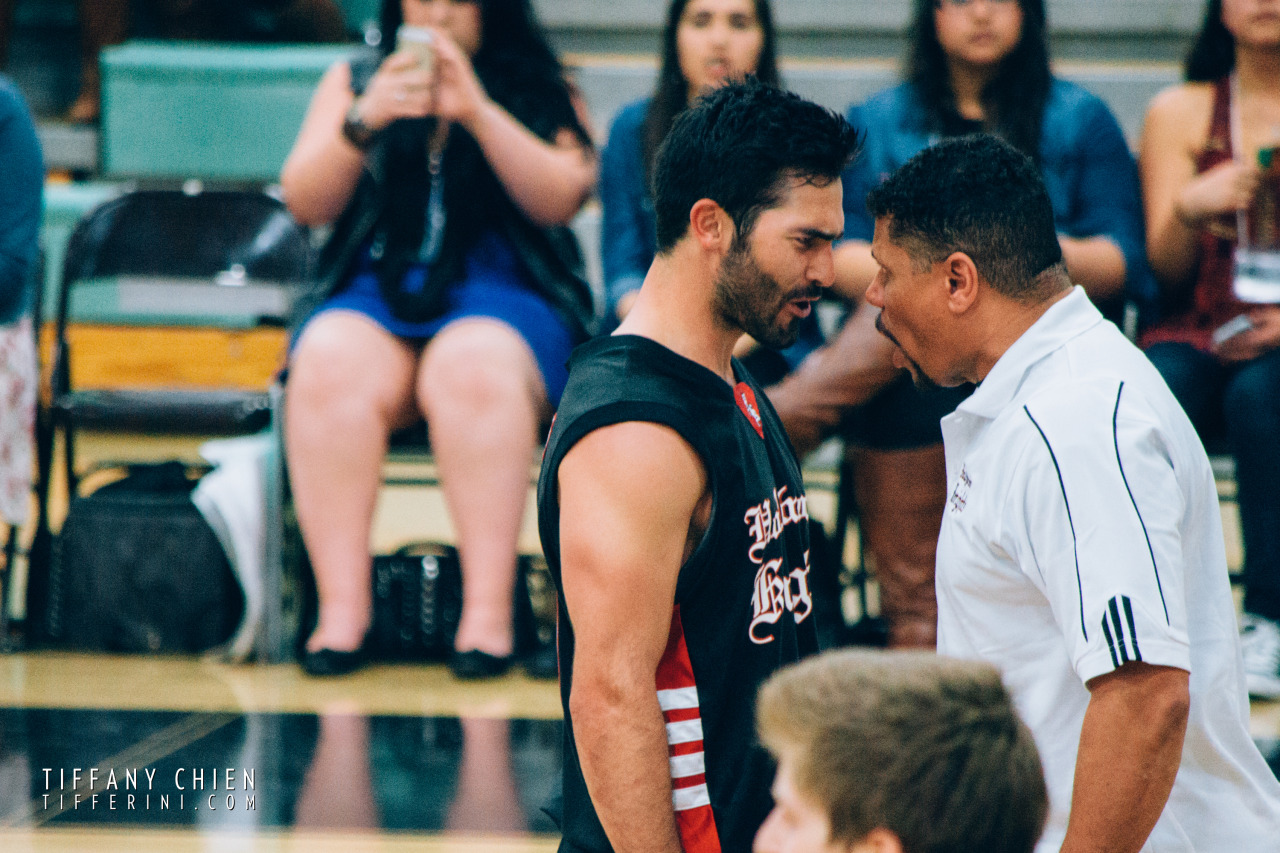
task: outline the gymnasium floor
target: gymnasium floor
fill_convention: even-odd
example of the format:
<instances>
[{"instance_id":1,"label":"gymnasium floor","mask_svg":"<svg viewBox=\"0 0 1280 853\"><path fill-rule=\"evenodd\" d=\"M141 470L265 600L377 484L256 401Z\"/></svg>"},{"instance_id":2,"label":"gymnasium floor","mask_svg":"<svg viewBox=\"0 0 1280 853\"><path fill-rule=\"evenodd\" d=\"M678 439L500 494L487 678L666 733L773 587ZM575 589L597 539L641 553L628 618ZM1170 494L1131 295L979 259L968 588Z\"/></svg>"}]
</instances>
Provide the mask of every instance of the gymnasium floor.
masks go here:
<instances>
[{"instance_id":1,"label":"gymnasium floor","mask_svg":"<svg viewBox=\"0 0 1280 853\"><path fill-rule=\"evenodd\" d=\"M107 853L222 853L226 851L425 851L429 853L530 853L555 850L557 835L541 808L559 771L562 726L556 684L515 674L483 685L457 683L440 665L374 666L345 679L310 680L294 665L227 665L209 659L40 652L0 656L0 852L9 853L100 851ZM385 489L373 535L379 551L409 539L451 537L438 494L423 488ZM1280 702L1254 704L1251 724L1256 741L1280 774ZM811 505L817 517L830 517L830 491L810 482ZM537 548L530 523L520 545Z\"/></svg>"}]
</instances>

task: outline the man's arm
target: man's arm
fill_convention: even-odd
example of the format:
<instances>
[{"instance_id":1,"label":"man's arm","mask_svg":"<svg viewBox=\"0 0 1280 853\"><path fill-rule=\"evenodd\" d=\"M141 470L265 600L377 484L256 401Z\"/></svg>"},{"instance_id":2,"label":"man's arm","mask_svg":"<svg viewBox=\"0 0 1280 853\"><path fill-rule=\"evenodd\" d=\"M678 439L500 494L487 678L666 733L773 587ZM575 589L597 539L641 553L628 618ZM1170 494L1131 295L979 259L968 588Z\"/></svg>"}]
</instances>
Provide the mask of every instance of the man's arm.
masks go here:
<instances>
[{"instance_id":1,"label":"man's arm","mask_svg":"<svg viewBox=\"0 0 1280 853\"><path fill-rule=\"evenodd\" d=\"M704 464L692 447L669 428L652 423L626 422L593 431L572 448L559 467L560 543L563 594L575 635L570 712L580 764L594 807L615 851L681 851L673 807L666 731L656 692L656 671L668 641L678 572L693 544L692 521L710 507Z\"/></svg>"},{"instance_id":2,"label":"man's arm","mask_svg":"<svg viewBox=\"0 0 1280 853\"><path fill-rule=\"evenodd\" d=\"M1189 673L1182 669L1131 662L1110 673L1092 679L1086 684L1091 694L1082 729L1077 758L1069 823L1062 853L1136 853L1142 848L1167 802L1180 763L1189 710Z\"/></svg>"}]
</instances>

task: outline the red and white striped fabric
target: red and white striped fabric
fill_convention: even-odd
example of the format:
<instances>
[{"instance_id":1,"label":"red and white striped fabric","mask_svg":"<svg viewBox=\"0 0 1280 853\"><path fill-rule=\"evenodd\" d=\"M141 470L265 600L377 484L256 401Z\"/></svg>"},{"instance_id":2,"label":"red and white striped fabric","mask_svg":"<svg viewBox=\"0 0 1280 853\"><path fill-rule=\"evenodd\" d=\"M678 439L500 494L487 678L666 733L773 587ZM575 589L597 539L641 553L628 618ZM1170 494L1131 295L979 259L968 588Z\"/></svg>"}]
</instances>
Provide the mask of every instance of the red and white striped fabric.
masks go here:
<instances>
[{"instance_id":1,"label":"red and white striped fabric","mask_svg":"<svg viewBox=\"0 0 1280 853\"><path fill-rule=\"evenodd\" d=\"M658 698L666 726L673 791L672 795L678 830L686 853L720 853L721 848L706 782L702 727L697 689L685 641L679 607L673 609L673 618L667 647L658 668L656 682Z\"/></svg>"}]
</instances>

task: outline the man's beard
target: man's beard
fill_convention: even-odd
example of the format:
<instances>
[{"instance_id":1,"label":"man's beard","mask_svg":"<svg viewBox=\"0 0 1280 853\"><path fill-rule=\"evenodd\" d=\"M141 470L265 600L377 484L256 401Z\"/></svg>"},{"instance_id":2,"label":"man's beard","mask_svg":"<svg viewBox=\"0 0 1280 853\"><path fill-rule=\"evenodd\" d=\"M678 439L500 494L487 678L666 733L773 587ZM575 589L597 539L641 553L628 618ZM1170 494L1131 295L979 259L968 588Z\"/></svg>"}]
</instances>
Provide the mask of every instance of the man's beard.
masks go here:
<instances>
[{"instance_id":1,"label":"man's beard","mask_svg":"<svg viewBox=\"0 0 1280 853\"><path fill-rule=\"evenodd\" d=\"M715 285L714 306L724 321L749 335L761 344L777 349L783 349L796 342L800 332L800 317L794 316L778 320L787 303L796 298L817 299L822 293L816 285L794 292L788 292L780 283L761 268L745 241L735 238L734 244L723 260Z\"/></svg>"},{"instance_id":2,"label":"man's beard","mask_svg":"<svg viewBox=\"0 0 1280 853\"><path fill-rule=\"evenodd\" d=\"M923 392L928 392L940 390L942 386L927 376L918 363L913 360L905 351L894 336L883 326L882 315L877 315L875 322L876 329L893 343L898 349L911 367L908 371L917 390Z\"/></svg>"}]
</instances>

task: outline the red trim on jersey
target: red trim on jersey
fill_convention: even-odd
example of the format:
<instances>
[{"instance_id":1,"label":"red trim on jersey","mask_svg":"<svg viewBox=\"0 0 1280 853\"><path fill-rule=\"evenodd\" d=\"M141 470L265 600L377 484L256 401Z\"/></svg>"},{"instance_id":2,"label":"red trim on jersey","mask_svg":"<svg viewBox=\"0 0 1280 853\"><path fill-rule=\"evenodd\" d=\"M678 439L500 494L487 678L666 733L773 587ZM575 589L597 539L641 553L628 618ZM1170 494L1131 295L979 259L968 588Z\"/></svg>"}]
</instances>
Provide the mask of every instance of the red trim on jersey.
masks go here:
<instances>
[{"instance_id":1,"label":"red trim on jersey","mask_svg":"<svg viewBox=\"0 0 1280 853\"><path fill-rule=\"evenodd\" d=\"M681 789L684 788L690 788L705 784L706 780L705 774L698 774L693 776L678 778L680 779L673 779L673 788Z\"/></svg>"},{"instance_id":2,"label":"red trim on jersey","mask_svg":"<svg viewBox=\"0 0 1280 853\"><path fill-rule=\"evenodd\" d=\"M673 709L664 711L664 717L667 722L674 722L700 719L700 708L687 708Z\"/></svg>"},{"instance_id":3,"label":"red trim on jersey","mask_svg":"<svg viewBox=\"0 0 1280 853\"><path fill-rule=\"evenodd\" d=\"M696 692L696 685L684 635L679 606L673 608L672 620L667 646L656 672L656 689L660 691L690 688ZM708 804L675 811L677 827L685 853L722 853L712 807ZM663 712L666 723L688 722L700 719L699 708L686 709L682 708ZM705 786L706 779L704 773L672 780L673 791ZM703 741L697 741L669 745L670 756L697 754L703 750Z\"/></svg>"}]
</instances>

